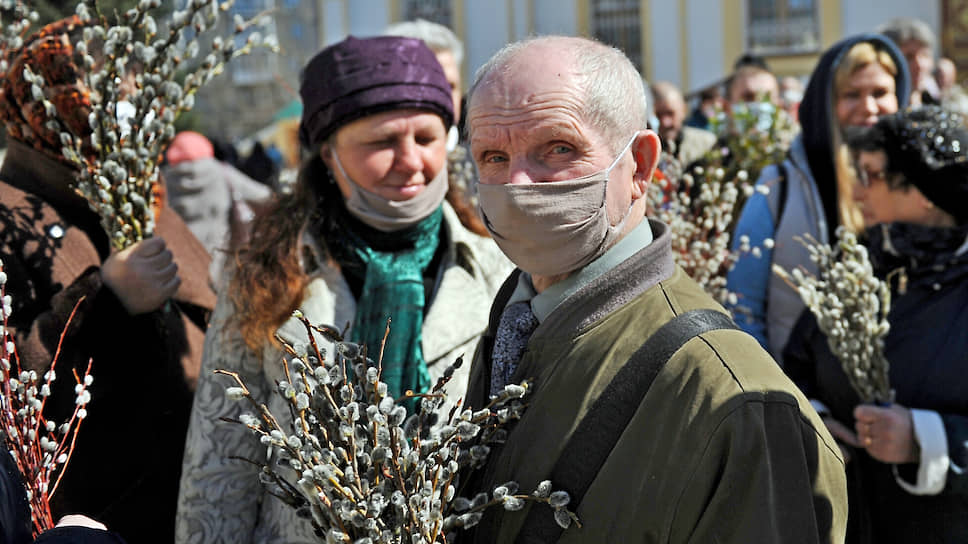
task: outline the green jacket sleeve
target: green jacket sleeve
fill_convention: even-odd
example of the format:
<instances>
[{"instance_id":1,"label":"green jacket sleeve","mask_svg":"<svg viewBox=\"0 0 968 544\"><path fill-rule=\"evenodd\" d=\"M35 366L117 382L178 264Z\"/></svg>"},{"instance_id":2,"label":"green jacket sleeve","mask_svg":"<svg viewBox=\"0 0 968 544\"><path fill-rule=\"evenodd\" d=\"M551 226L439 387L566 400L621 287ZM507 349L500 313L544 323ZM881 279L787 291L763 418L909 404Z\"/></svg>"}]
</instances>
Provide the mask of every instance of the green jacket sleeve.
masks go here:
<instances>
[{"instance_id":1,"label":"green jacket sleeve","mask_svg":"<svg viewBox=\"0 0 968 544\"><path fill-rule=\"evenodd\" d=\"M713 434L682 496L673 525L671 542L735 544L755 542L786 544L841 543L845 539L846 511L837 505L846 505L846 484L843 463L839 455L800 413L795 401L788 394L743 395L732 404Z\"/></svg>"}]
</instances>

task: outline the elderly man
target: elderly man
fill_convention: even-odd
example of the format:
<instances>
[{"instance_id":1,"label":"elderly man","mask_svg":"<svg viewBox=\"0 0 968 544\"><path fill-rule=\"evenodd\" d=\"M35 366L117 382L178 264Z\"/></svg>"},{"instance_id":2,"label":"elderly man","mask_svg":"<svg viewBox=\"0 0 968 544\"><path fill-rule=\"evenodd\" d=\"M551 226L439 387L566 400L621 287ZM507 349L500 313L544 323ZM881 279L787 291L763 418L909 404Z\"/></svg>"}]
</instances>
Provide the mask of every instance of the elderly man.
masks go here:
<instances>
[{"instance_id":1,"label":"elderly man","mask_svg":"<svg viewBox=\"0 0 968 544\"><path fill-rule=\"evenodd\" d=\"M942 106L947 109L958 112L964 115L968 115L968 94L962 86L957 82L957 69L956 65L952 59L946 57L938 58L935 69L935 79L939 89Z\"/></svg>"},{"instance_id":2,"label":"elderly man","mask_svg":"<svg viewBox=\"0 0 968 544\"><path fill-rule=\"evenodd\" d=\"M844 465L836 445L805 398L752 338L732 328L722 309L673 263L668 226L644 220L647 184L653 175L659 151L658 136L646 129L646 105L640 77L622 52L583 38L545 37L507 45L479 70L467 104L471 152L480 169L482 214L498 245L519 268L504 284L492 308L491 323L473 362L467 403L478 407L507 384L534 378L527 408L502 445L493 449L479 478L485 487L514 480L527 492L546 479L569 494L583 528L557 529L550 507L535 504L517 512L491 509L467 539L474 542L632 542L805 543L842 541L847 516Z\"/></svg>"},{"instance_id":3,"label":"elderly man","mask_svg":"<svg viewBox=\"0 0 968 544\"><path fill-rule=\"evenodd\" d=\"M716 143L716 136L708 131L683 125L686 114L686 105L682 94L674 84L664 81L660 81L653 84L651 88L654 104L655 114L659 123L658 132L663 147L684 165L689 165L704 155Z\"/></svg>"},{"instance_id":4,"label":"elderly man","mask_svg":"<svg viewBox=\"0 0 968 544\"><path fill-rule=\"evenodd\" d=\"M910 98L910 104L915 107L924 104L940 104L940 91L933 77L936 39L936 34L926 22L914 18L902 17L890 20L879 27L878 31L892 40L901 50L905 57L913 87Z\"/></svg>"}]
</instances>

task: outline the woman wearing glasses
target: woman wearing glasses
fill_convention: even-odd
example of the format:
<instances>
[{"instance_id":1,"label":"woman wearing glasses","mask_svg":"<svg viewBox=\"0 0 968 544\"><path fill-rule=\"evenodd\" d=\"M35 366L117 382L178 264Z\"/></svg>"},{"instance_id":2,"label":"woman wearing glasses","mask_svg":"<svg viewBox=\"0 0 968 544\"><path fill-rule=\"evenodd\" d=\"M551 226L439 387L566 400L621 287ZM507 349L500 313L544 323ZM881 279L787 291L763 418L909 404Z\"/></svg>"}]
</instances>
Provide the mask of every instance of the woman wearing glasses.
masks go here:
<instances>
[{"instance_id":1,"label":"woman wearing glasses","mask_svg":"<svg viewBox=\"0 0 968 544\"><path fill-rule=\"evenodd\" d=\"M896 403L885 407L861 405L811 314L807 311L792 333L784 355L787 372L809 397L818 401L825 422L846 453L850 507L848 543L943 543L968 541L968 377L968 181L968 133L963 118L934 106L883 117L872 127L850 137L850 146L855 153L859 180L853 193L868 226L864 234L876 276L892 279L892 305L888 318L890 325L884 348L890 367L890 383L896 394Z\"/></svg>"}]
</instances>

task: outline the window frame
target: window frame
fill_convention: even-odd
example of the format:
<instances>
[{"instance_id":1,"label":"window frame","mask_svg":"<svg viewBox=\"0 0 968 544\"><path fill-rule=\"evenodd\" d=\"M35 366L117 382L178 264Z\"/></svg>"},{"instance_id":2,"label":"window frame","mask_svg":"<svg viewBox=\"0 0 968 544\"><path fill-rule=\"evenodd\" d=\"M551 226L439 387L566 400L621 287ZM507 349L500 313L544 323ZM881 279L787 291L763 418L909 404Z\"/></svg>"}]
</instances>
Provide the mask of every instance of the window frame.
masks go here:
<instances>
[{"instance_id":1,"label":"window frame","mask_svg":"<svg viewBox=\"0 0 968 544\"><path fill-rule=\"evenodd\" d=\"M794 43L765 45L756 41L757 36L754 31L753 8L752 4L756 0L747 0L744 4L745 11L744 20L746 32L745 41L746 50L753 54L765 56L810 54L819 53L822 49L822 23L820 11L820 0L808 0L812 5L813 40L807 40L798 44ZM773 18L765 20L764 26L775 26L783 21L775 14ZM784 7L776 5L782 3L789 12L791 0L772 0L771 4L776 7Z\"/></svg>"},{"instance_id":2,"label":"window frame","mask_svg":"<svg viewBox=\"0 0 968 544\"><path fill-rule=\"evenodd\" d=\"M642 4L641 0L588 0L588 31L591 36L605 44L615 47L623 51L640 73L644 73L645 61L643 54L643 44L644 34L641 27ZM598 24L603 20L602 13L597 12L599 8L606 7L599 4L619 4L614 10L601 10L612 12L608 18L621 23L614 26L616 35L628 34L629 43L616 43L617 40L606 39L606 34L599 31L602 27ZM632 43L632 37L638 37L637 41ZM626 13L630 11L635 13Z\"/></svg>"},{"instance_id":3,"label":"window frame","mask_svg":"<svg viewBox=\"0 0 968 544\"><path fill-rule=\"evenodd\" d=\"M399 20L404 21L414 20L418 18L421 18L431 22L437 23L449 28L453 28L454 18L454 8L452 0L400 0L399 9ZM435 5L428 7L432 11L428 14L425 10L430 3ZM443 16L436 15L438 10L443 10Z\"/></svg>"}]
</instances>

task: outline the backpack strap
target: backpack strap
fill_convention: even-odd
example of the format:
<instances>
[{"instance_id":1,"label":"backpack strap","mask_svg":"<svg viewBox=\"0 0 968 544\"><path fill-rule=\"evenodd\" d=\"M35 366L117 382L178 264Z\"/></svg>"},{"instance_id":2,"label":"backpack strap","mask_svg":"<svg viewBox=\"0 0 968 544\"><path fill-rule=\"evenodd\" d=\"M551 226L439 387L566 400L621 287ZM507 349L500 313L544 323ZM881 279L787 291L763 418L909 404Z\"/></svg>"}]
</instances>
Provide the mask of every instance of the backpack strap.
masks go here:
<instances>
[{"instance_id":1,"label":"backpack strap","mask_svg":"<svg viewBox=\"0 0 968 544\"><path fill-rule=\"evenodd\" d=\"M774 229L778 226L785 210L788 196L788 188L789 182L786 168L783 162L777 164L779 176L776 184L766 196L773 221Z\"/></svg>"},{"instance_id":2,"label":"backpack strap","mask_svg":"<svg viewBox=\"0 0 968 544\"><path fill-rule=\"evenodd\" d=\"M669 359L690 339L713 330L739 328L728 315L714 309L697 309L682 313L665 324L646 340L619 371L595 401L570 438L551 473L550 480L555 488L565 490L570 494L572 507L580 505L584 495L628 425L654 380ZM555 521L552 508L532 506L515 541L519 543L553 543L559 539L562 529Z\"/></svg>"}]
</instances>

